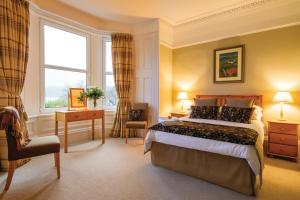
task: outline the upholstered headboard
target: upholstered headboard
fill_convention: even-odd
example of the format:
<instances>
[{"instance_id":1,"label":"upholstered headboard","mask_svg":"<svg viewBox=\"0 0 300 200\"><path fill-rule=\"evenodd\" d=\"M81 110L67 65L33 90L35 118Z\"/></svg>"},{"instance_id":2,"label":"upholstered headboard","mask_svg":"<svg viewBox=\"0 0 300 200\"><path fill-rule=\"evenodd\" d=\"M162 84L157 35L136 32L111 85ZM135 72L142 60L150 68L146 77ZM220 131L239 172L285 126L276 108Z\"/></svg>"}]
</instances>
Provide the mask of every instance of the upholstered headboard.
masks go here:
<instances>
[{"instance_id":1,"label":"upholstered headboard","mask_svg":"<svg viewBox=\"0 0 300 200\"><path fill-rule=\"evenodd\" d=\"M259 106L262 107L262 103L263 95L201 95L199 94L194 97L199 98L216 98L217 100L217 102L219 106L224 105L225 103L226 98L243 99L255 99L255 100L254 104Z\"/></svg>"}]
</instances>

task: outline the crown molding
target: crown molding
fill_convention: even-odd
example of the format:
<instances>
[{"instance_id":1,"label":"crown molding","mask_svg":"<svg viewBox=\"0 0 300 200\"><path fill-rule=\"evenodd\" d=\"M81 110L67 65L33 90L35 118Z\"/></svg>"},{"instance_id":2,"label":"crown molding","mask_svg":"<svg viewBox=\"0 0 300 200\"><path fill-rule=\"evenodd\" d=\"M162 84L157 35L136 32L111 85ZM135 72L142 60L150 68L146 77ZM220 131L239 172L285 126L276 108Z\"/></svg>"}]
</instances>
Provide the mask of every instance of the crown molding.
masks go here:
<instances>
[{"instance_id":1,"label":"crown molding","mask_svg":"<svg viewBox=\"0 0 300 200\"><path fill-rule=\"evenodd\" d=\"M172 49L177 49L191 46L208 43L230 38L234 37L238 37L253 34L268 31L294 26L300 25L300 20L299 22L291 23L283 25L277 26L261 29L259 29L243 33L234 35L230 35L222 37L214 38L210 40L201 41L197 42L193 42L182 45L177 45L171 44L173 45L167 44L165 45L163 41L161 41L161 45L162 44L166 46L169 45L168 47Z\"/></svg>"},{"instance_id":2,"label":"crown molding","mask_svg":"<svg viewBox=\"0 0 300 200\"><path fill-rule=\"evenodd\" d=\"M161 45L168 47L170 49L175 49L172 44L169 43L165 41L161 40L160 42L160 46Z\"/></svg>"},{"instance_id":3,"label":"crown molding","mask_svg":"<svg viewBox=\"0 0 300 200\"><path fill-rule=\"evenodd\" d=\"M195 21L201 21L203 22L211 20L217 18L222 17L226 15L238 13L247 10L253 9L264 6L268 5L268 4L276 1L278 0L247 0L228 6L219 9L204 13L202 13L198 15L174 22L173 20L167 18L163 18L164 21L172 25L173 26L178 26Z\"/></svg>"},{"instance_id":4,"label":"crown molding","mask_svg":"<svg viewBox=\"0 0 300 200\"><path fill-rule=\"evenodd\" d=\"M245 5L230 11L222 12L217 15L188 22L174 27L165 20L160 20L160 43L173 49L220 40L228 38L241 36L265 31L298 25L300 24L300 0L261 0L246 4Z\"/></svg>"},{"instance_id":5,"label":"crown molding","mask_svg":"<svg viewBox=\"0 0 300 200\"><path fill-rule=\"evenodd\" d=\"M29 3L30 14L31 14L40 18L46 20L52 21L59 24L62 24L71 28L76 29L82 32L86 32L88 33L106 36L110 36L111 34L112 33L117 31L111 30L104 30L95 28L78 22L73 20L56 14L49 11L45 10L41 8L33 2L31 1L29 1L30 5Z\"/></svg>"}]
</instances>

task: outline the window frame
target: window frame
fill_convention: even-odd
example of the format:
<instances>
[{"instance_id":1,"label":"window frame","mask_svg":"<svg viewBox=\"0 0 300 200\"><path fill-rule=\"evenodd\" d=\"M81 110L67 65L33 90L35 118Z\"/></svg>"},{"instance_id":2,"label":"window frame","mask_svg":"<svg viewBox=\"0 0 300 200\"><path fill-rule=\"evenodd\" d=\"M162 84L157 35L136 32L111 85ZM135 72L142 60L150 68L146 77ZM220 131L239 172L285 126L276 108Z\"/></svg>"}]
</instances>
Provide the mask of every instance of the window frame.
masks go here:
<instances>
[{"instance_id":1,"label":"window frame","mask_svg":"<svg viewBox=\"0 0 300 200\"><path fill-rule=\"evenodd\" d=\"M90 34L84 31L63 24L52 22L45 20L40 20L40 27L39 25L40 31L40 64L39 62L40 68L40 76L41 80L40 89L40 113L52 113L56 111L65 110L69 107L50 108L46 108L45 105L45 69L52 69L71 72L76 72L85 73L86 79L86 86L87 88L90 84L90 65L91 61L90 54ZM64 31L81 36L86 38L86 69L79 69L66 67L57 65L53 65L45 64L45 55L44 46L45 42L44 37L44 26L48 26Z\"/></svg>"},{"instance_id":2,"label":"window frame","mask_svg":"<svg viewBox=\"0 0 300 200\"><path fill-rule=\"evenodd\" d=\"M102 42L102 64L103 68L102 66L103 71L102 72L103 76L102 81L103 79L102 83L104 92L106 93L106 76L109 75L113 75L113 72L107 72L106 69L107 65L106 67L106 47L105 43L107 42L111 42L111 37L103 37ZM104 99L103 102L103 107L107 110L115 111L117 106L118 98L116 97L117 98L116 105L114 106L110 106L106 105L106 101Z\"/></svg>"}]
</instances>

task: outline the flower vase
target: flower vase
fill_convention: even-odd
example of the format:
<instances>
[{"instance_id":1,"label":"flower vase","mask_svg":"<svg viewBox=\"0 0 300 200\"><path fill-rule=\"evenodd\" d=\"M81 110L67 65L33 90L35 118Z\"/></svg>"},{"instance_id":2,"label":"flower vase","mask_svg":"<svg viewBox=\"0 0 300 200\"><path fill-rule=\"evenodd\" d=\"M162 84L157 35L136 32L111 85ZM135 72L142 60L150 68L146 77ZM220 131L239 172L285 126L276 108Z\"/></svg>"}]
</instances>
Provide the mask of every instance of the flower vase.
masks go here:
<instances>
[{"instance_id":1,"label":"flower vase","mask_svg":"<svg viewBox=\"0 0 300 200\"><path fill-rule=\"evenodd\" d=\"M96 109L97 105L97 99L93 99L93 109Z\"/></svg>"}]
</instances>

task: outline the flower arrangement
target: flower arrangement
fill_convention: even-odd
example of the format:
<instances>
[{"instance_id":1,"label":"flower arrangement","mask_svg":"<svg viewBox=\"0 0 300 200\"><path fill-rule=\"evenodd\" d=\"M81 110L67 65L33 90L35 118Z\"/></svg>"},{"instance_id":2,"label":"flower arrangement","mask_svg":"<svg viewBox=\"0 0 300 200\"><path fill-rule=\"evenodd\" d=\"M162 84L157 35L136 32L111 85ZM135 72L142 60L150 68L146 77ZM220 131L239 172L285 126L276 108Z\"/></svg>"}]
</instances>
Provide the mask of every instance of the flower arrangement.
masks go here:
<instances>
[{"instance_id":1,"label":"flower arrangement","mask_svg":"<svg viewBox=\"0 0 300 200\"><path fill-rule=\"evenodd\" d=\"M101 98L104 98L105 96L103 90L98 87L90 87L92 88L88 88L85 92L82 92L78 98L79 101L84 101L84 98L91 99L93 100L93 104L94 108L97 107L97 100Z\"/></svg>"}]
</instances>

